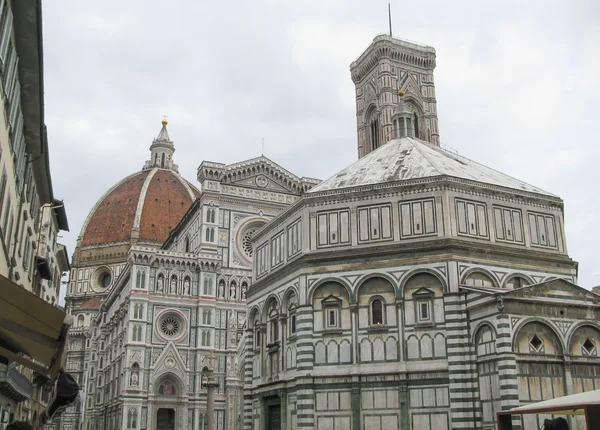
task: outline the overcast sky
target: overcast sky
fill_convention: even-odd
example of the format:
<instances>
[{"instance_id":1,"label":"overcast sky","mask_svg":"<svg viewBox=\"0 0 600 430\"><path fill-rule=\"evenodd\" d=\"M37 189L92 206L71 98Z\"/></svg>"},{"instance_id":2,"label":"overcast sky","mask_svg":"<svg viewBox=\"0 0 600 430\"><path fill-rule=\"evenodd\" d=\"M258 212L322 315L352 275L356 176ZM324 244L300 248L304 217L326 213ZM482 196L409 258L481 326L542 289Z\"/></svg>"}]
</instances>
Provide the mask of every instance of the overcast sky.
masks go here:
<instances>
[{"instance_id":1,"label":"overcast sky","mask_svg":"<svg viewBox=\"0 0 600 430\"><path fill-rule=\"evenodd\" d=\"M388 32L387 0L255 0L251 1L155 0L43 0L46 114L55 197L65 200L71 231L61 238L71 254L85 217L99 197L118 180L140 169L149 155L148 147L159 131L163 112L169 116L169 134L176 144L175 160L186 179L195 182L196 170L202 160L230 163L261 155L261 138L265 138L265 155L297 175L324 179L357 159L354 88L348 68L377 34ZM407 1L393 0L392 5L394 35L434 46L438 54L435 75L441 140L465 156L563 197L570 258L579 262L579 284L587 288L600 284L599 229L600 135L598 128L600 89L600 1Z\"/></svg>"}]
</instances>

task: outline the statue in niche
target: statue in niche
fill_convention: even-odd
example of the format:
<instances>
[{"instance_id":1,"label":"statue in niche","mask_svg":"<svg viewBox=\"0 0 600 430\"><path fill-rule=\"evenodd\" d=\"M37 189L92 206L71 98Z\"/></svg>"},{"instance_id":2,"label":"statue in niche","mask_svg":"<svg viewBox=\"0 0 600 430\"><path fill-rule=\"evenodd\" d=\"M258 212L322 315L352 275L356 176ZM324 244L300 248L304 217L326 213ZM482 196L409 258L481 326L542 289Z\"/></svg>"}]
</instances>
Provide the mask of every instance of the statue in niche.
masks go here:
<instances>
[{"instance_id":1,"label":"statue in niche","mask_svg":"<svg viewBox=\"0 0 600 430\"><path fill-rule=\"evenodd\" d=\"M247 287L245 283L243 283L241 289L241 298L245 300L246 299Z\"/></svg>"},{"instance_id":2,"label":"statue in niche","mask_svg":"<svg viewBox=\"0 0 600 430\"><path fill-rule=\"evenodd\" d=\"M219 298L224 298L225 290L224 292L225 288L224 282L220 282L219 284L219 288L218 293Z\"/></svg>"},{"instance_id":3,"label":"statue in niche","mask_svg":"<svg viewBox=\"0 0 600 430\"><path fill-rule=\"evenodd\" d=\"M131 386L138 386L139 380L138 372L137 371L133 371L131 377Z\"/></svg>"},{"instance_id":4,"label":"statue in niche","mask_svg":"<svg viewBox=\"0 0 600 430\"><path fill-rule=\"evenodd\" d=\"M230 287L230 299L236 299L236 287L235 283L232 283Z\"/></svg>"},{"instance_id":5,"label":"statue in niche","mask_svg":"<svg viewBox=\"0 0 600 430\"><path fill-rule=\"evenodd\" d=\"M163 292L164 288L164 281L162 276L159 276L157 282L157 291L159 292Z\"/></svg>"},{"instance_id":6,"label":"statue in niche","mask_svg":"<svg viewBox=\"0 0 600 430\"><path fill-rule=\"evenodd\" d=\"M174 276L171 280L170 287L170 294L176 294L177 292L177 280Z\"/></svg>"},{"instance_id":7,"label":"statue in niche","mask_svg":"<svg viewBox=\"0 0 600 430\"><path fill-rule=\"evenodd\" d=\"M186 295L190 295L190 282L189 278L186 278L184 282L184 294Z\"/></svg>"}]
</instances>

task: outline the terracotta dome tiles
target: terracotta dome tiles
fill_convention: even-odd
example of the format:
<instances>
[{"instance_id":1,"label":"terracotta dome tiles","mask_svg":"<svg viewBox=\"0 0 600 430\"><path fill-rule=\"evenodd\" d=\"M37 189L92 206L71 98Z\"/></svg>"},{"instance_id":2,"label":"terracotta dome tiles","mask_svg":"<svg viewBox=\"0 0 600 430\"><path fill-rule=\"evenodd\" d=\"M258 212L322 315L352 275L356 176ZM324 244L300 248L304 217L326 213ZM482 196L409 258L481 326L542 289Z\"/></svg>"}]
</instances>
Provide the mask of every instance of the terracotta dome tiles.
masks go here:
<instances>
[{"instance_id":1,"label":"terracotta dome tiles","mask_svg":"<svg viewBox=\"0 0 600 430\"><path fill-rule=\"evenodd\" d=\"M145 171L132 175L119 185L103 198L95 210L89 221L82 239L82 245L87 246L126 241L131 237L131 230L132 230L140 194L149 171Z\"/></svg>"},{"instance_id":2,"label":"terracotta dome tiles","mask_svg":"<svg viewBox=\"0 0 600 430\"><path fill-rule=\"evenodd\" d=\"M199 195L198 191L193 185L186 181L194 196L192 197L183 183L184 179L169 170L157 170L150 180L147 189L140 219L139 234L139 241L163 243L168 237L170 231L178 224L193 202ZM89 246L126 241L130 240L135 221L139 198L146 180L151 171L143 171L129 177L115 188L102 199L96 208L89 221L82 238L82 246Z\"/></svg>"},{"instance_id":3,"label":"terracotta dome tiles","mask_svg":"<svg viewBox=\"0 0 600 430\"><path fill-rule=\"evenodd\" d=\"M151 241L160 242L164 242L168 237L169 233L179 222L183 217L193 202L187 190L178 177L169 171L159 170L154 176L148 189L142 212L140 227L140 238Z\"/></svg>"}]
</instances>

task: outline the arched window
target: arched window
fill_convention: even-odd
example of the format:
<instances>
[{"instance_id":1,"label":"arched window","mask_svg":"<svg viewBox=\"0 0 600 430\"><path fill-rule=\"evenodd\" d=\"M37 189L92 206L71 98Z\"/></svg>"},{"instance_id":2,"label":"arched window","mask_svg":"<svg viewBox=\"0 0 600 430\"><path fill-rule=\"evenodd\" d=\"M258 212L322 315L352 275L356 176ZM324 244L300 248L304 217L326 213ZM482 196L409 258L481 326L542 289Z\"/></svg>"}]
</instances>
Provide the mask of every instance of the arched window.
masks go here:
<instances>
[{"instance_id":1,"label":"arched window","mask_svg":"<svg viewBox=\"0 0 600 430\"><path fill-rule=\"evenodd\" d=\"M204 295L212 295L211 280L212 279L208 276L207 275L204 279L204 283L203 292Z\"/></svg>"},{"instance_id":2,"label":"arched window","mask_svg":"<svg viewBox=\"0 0 600 430\"><path fill-rule=\"evenodd\" d=\"M379 147L379 128L378 119L376 114L374 114L371 119L370 124L370 131L371 145L373 151Z\"/></svg>"},{"instance_id":3,"label":"arched window","mask_svg":"<svg viewBox=\"0 0 600 430\"><path fill-rule=\"evenodd\" d=\"M211 229L207 228L205 234L205 241L207 241L207 243L210 239L210 230Z\"/></svg>"},{"instance_id":4,"label":"arched window","mask_svg":"<svg viewBox=\"0 0 600 430\"><path fill-rule=\"evenodd\" d=\"M214 242L215 240L215 232L214 228L211 228L210 231L210 242Z\"/></svg>"},{"instance_id":5,"label":"arched window","mask_svg":"<svg viewBox=\"0 0 600 430\"><path fill-rule=\"evenodd\" d=\"M184 248L185 252L190 252L190 241L189 237L186 237L185 239L185 243Z\"/></svg>"},{"instance_id":6,"label":"arched window","mask_svg":"<svg viewBox=\"0 0 600 430\"><path fill-rule=\"evenodd\" d=\"M161 168L164 168L165 166L165 155L166 154L162 153L161 160Z\"/></svg>"},{"instance_id":7,"label":"arched window","mask_svg":"<svg viewBox=\"0 0 600 430\"><path fill-rule=\"evenodd\" d=\"M383 312L384 312L383 307L383 303L380 299L376 299L372 301L371 306L371 324L374 325L380 325L384 323Z\"/></svg>"},{"instance_id":8,"label":"arched window","mask_svg":"<svg viewBox=\"0 0 600 430\"><path fill-rule=\"evenodd\" d=\"M135 304L133 308L134 310L133 315L135 320L136 319L138 318L138 306L139 308L138 304Z\"/></svg>"},{"instance_id":9,"label":"arched window","mask_svg":"<svg viewBox=\"0 0 600 430\"><path fill-rule=\"evenodd\" d=\"M269 342L274 343L279 340L278 319L278 314L275 302L272 302L271 307L269 313Z\"/></svg>"},{"instance_id":10,"label":"arched window","mask_svg":"<svg viewBox=\"0 0 600 430\"><path fill-rule=\"evenodd\" d=\"M84 327L85 319L83 315L79 315L77 321L77 327Z\"/></svg>"},{"instance_id":11,"label":"arched window","mask_svg":"<svg viewBox=\"0 0 600 430\"><path fill-rule=\"evenodd\" d=\"M288 336L295 336L297 328L296 325L296 319L297 299L296 294L292 293L289 298L288 301Z\"/></svg>"},{"instance_id":12,"label":"arched window","mask_svg":"<svg viewBox=\"0 0 600 430\"><path fill-rule=\"evenodd\" d=\"M414 133L414 137L419 137L419 128L418 117L416 113L414 113L413 116Z\"/></svg>"},{"instance_id":13,"label":"arched window","mask_svg":"<svg viewBox=\"0 0 600 430\"><path fill-rule=\"evenodd\" d=\"M136 288L140 289L141 287L141 271L138 270L137 272L136 279Z\"/></svg>"},{"instance_id":14,"label":"arched window","mask_svg":"<svg viewBox=\"0 0 600 430\"><path fill-rule=\"evenodd\" d=\"M129 409L127 417L127 428L130 429L136 429L137 427L137 410L135 409Z\"/></svg>"},{"instance_id":15,"label":"arched window","mask_svg":"<svg viewBox=\"0 0 600 430\"><path fill-rule=\"evenodd\" d=\"M145 271L142 271L141 280L141 284L140 288L143 289L145 289L145 280L146 276Z\"/></svg>"},{"instance_id":16,"label":"arched window","mask_svg":"<svg viewBox=\"0 0 600 430\"><path fill-rule=\"evenodd\" d=\"M159 154L155 153L154 161L154 165L157 166L158 162L158 155Z\"/></svg>"},{"instance_id":17,"label":"arched window","mask_svg":"<svg viewBox=\"0 0 600 430\"><path fill-rule=\"evenodd\" d=\"M138 317L139 319L143 319L144 304L143 306L143 304L139 304L139 312Z\"/></svg>"},{"instance_id":18,"label":"arched window","mask_svg":"<svg viewBox=\"0 0 600 430\"><path fill-rule=\"evenodd\" d=\"M216 209L211 209L211 216L210 221L211 223L215 223L215 219Z\"/></svg>"}]
</instances>

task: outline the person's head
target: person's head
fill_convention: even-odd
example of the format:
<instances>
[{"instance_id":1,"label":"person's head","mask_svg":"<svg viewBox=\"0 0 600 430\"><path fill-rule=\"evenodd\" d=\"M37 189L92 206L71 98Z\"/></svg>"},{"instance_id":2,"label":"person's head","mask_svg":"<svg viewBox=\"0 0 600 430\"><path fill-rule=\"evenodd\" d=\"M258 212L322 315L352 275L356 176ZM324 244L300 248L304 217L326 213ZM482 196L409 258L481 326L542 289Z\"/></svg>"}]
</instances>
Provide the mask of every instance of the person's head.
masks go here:
<instances>
[{"instance_id":1,"label":"person's head","mask_svg":"<svg viewBox=\"0 0 600 430\"><path fill-rule=\"evenodd\" d=\"M552 420L548 419L545 420L544 425L544 430L569 430L569 426L567 420L562 417L558 417Z\"/></svg>"},{"instance_id":2,"label":"person's head","mask_svg":"<svg viewBox=\"0 0 600 430\"><path fill-rule=\"evenodd\" d=\"M27 422L23 421L15 421L7 426L5 430L33 430L33 429L32 425Z\"/></svg>"}]
</instances>

